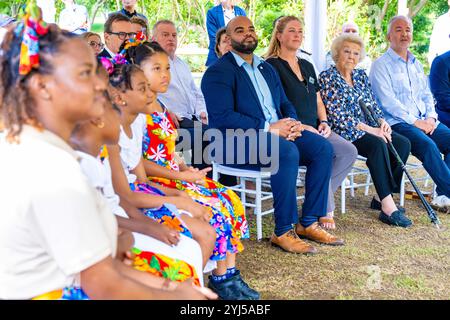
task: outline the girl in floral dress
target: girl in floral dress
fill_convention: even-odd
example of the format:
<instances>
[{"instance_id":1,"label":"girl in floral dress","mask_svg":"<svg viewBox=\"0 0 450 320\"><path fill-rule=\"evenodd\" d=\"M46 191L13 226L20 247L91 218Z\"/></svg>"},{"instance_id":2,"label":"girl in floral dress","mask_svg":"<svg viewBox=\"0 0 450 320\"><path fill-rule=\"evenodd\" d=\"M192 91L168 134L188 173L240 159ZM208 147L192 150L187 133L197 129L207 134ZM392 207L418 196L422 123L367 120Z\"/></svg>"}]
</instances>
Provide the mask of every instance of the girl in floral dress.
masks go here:
<instances>
[{"instance_id":1,"label":"girl in floral dress","mask_svg":"<svg viewBox=\"0 0 450 320\"><path fill-rule=\"evenodd\" d=\"M211 259L217 261L217 267L210 278L209 287L218 293L222 299L259 299L259 294L245 283L240 276L235 264L236 254L243 250L241 239L250 237L243 205L236 194L222 185L206 177L208 169L200 170L189 167L176 156L175 147L177 136L177 130L167 109L158 101L146 107L146 124L143 128L143 147L142 151L146 173L149 180L171 189L184 191L197 202L211 210L210 224L215 228L217 235L216 244ZM167 90L170 80L170 71L169 58L163 49L156 43L146 43L128 50L128 59L140 65L150 83L150 88L155 95ZM235 290L230 290L234 296L227 296L222 290L222 286L228 286L234 281Z\"/></svg>"},{"instance_id":2,"label":"girl in floral dress","mask_svg":"<svg viewBox=\"0 0 450 320\"><path fill-rule=\"evenodd\" d=\"M71 142L79 154L81 168L93 187L100 191L118 222L119 228L129 230L119 237L119 249L116 256L121 259L132 252L130 261L135 269L153 274L157 276L180 282L192 278L195 285L203 285L203 279L197 275L202 275L202 255L200 247L193 239L181 235L174 241L170 238L175 236L176 232L142 215L137 208L128 206L125 210L120 203L120 199L113 189L112 175L106 144L118 144L120 129L120 120L119 109L111 103L109 95L105 94L104 115L100 118L78 125L72 133ZM108 75L105 69L100 65L99 72L102 79L107 83ZM130 230L133 236L128 235Z\"/></svg>"},{"instance_id":3,"label":"girl in floral dress","mask_svg":"<svg viewBox=\"0 0 450 320\"><path fill-rule=\"evenodd\" d=\"M112 170L112 178L114 191L118 194L121 200L141 210L143 214L174 230L178 237L182 235L193 238L201 245L203 257L203 265L205 266L214 247L215 231L207 222L205 218L209 213L204 207L196 203L186 195L179 191L163 187L149 182L146 176L141 155L142 145L142 129L137 130L136 128L141 128L145 121L139 114L144 111L146 106L154 101L155 95L149 90L147 80L143 72L139 67L134 65L125 64L115 66L110 75L110 94L114 102L121 111L120 120L121 124L119 141L117 145L107 145L110 165Z\"/></svg>"}]
</instances>

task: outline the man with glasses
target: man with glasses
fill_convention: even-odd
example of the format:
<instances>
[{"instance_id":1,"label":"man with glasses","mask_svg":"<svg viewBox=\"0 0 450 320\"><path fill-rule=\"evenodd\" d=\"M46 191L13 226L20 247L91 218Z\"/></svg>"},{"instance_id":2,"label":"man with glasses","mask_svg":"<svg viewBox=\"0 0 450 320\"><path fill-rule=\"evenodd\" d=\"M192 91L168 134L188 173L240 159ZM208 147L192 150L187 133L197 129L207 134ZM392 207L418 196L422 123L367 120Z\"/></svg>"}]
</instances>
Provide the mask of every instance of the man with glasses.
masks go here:
<instances>
[{"instance_id":1,"label":"man with glasses","mask_svg":"<svg viewBox=\"0 0 450 320\"><path fill-rule=\"evenodd\" d=\"M105 47L98 57L103 57L112 58L118 53L120 48L124 41L134 37L137 35L133 30L133 25L128 17L120 13L114 13L110 14L107 20L104 25L104 31Z\"/></svg>"}]
</instances>

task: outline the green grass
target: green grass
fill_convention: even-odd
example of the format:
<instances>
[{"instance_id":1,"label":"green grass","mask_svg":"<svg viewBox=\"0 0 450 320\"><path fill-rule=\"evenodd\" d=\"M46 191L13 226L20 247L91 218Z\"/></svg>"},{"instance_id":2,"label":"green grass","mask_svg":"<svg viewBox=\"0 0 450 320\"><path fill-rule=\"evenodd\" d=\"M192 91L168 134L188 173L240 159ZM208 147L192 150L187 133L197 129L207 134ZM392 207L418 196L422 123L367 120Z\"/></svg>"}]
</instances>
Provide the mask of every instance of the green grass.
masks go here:
<instances>
[{"instance_id":1,"label":"green grass","mask_svg":"<svg viewBox=\"0 0 450 320\"><path fill-rule=\"evenodd\" d=\"M312 243L320 252L314 256L307 256L290 254L271 247L268 238L272 233L274 224L272 215L263 217L263 241L256 241L255 216L248 213L252 239L244 241L245 250L238 258L238 265L245 280L261 293L262 299L327 299L336 300L369 299L450 299L450 214L439 214L444 230L437 230L430 222L419 200L406 200L405 205L408 217L412 219L414 224L412 228L406 229L388 226L378 221L378 212L368 209L374 190L366 197L362 189L356 191L355 199L347 196L347 213L343 215L336 213L337 230L333 233L346 241L346 245L342 247L323 246ZM340 208L338 191L336 195L336 207ZM373 267L379 273L374 276Z\"/></svg>"}]
</instances>

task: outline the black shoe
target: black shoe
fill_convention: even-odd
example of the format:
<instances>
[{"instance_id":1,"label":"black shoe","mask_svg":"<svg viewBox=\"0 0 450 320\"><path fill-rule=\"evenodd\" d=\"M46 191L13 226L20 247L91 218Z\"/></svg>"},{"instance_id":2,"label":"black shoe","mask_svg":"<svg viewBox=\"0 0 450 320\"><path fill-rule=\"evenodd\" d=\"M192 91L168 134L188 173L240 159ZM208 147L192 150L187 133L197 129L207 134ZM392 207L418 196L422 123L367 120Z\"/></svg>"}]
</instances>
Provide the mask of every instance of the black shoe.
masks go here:
<instances>
[{"instance_id":1,"label":"black shoe","mask_svg":"<svg viewBox=\"0 0 450 320\"><path fill-rule=\"evenodd\" d=\"M235 274L236 278L236 282L241 292L242 293L246 296L247 296L249 300L259 300L260 298L260 294L255 290L249 287L247 283L245 283L240 274L240 272L238 269Z\"/></svg>"},{"instance_id":2,"label":"black shoe","mask_svg":"<svg viewBox=\"0 0 450 320\"><path fill-rule=\"evenodd\" d=\"M218 294L219 298L222 300L250 300L248 296L244 295L241 290L241 286L237 283L236 276L234 276L222 282L214 282L211 276L209 276L209 280L208 287L213 291Z\"/></svg>"},{"instance_id":3,"label":"black shoe","mask_svg":"<svg viewBox=\"0 0 450 320\"><path fill-rule=\"evenodd\" d=\"M391 216L389 216L383 212L381 211L379 216L379 220L386 224L391 225L398 226L406 228L412 225L412 224L411 220L404 215L404 213L399 210L392 212Z\"/></svg>"},{"instance_id":4,"label":"black shoe","mask_svg":"<svg viewBox=\"0 0 450 320\"><path fill-rule=\"evenodd\" d=\"M373 198L370 205L370 208L375 210L380 211L382 210L381 202ZM403 213L405 213L405 208L403 207L398 206L398 210L399 210Z\"/></svg>"}]
</instances>

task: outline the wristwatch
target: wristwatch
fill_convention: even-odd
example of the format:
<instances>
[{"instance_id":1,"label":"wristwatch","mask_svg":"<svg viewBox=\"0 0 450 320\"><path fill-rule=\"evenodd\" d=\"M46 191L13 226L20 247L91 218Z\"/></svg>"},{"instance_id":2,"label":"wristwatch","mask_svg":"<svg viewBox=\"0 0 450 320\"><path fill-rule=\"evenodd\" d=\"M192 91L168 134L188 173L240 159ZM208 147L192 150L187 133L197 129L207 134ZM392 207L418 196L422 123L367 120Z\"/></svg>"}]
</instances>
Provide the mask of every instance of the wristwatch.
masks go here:
<instances>
[{"instance_id":1,"label":"wristwatch","mask_svg":"<svg viewBox=\"0 0 450 320\"><path fill-rule=\"evenodd\" d=\"M324 123L328 125L329 127L330 125L330 123L326 120L321 120L320 123Z\"/></svg>"}]
</instances>

